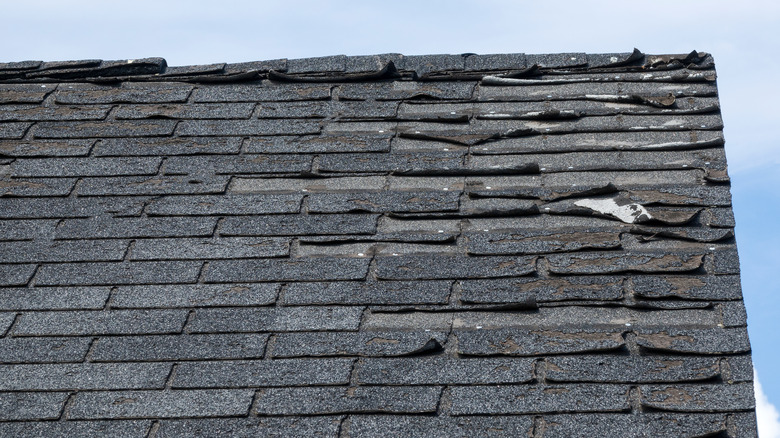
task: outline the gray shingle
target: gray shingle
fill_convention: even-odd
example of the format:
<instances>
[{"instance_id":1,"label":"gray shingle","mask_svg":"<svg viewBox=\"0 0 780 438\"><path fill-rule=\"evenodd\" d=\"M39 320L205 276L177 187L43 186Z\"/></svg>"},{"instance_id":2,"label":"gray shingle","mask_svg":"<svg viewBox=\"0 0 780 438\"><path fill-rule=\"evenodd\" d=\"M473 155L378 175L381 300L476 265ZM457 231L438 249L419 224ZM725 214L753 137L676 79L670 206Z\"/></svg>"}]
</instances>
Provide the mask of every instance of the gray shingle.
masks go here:
<instances>
[{"instance_id":1,"label":"gray shingle","mask_svg":"<svg viewBox=\"0 0 780 438\"><path fill-rule=\"evenodd\" d=\"M247 414L252 400L253 390L233 390L215 389L209 390L134 391L130 392L81 392L76 395L69 413L69 419L77 420L88 419L166 418L211 416L215 417L242 416Z\"/></svg>"},{"instance_id":2,"label":"gray shingle","mask_svg":"<svg viewBox=\"0 0 780 438\"><path fill-rule=\"evenodd\" d=\"M328 99L330 95L330 88L326 85L317 85L297 84L289 86L283 86L268 82L262 84L254 85L224 85L208 86L196 89L192 96L192 101L197 103L204 102L246 102L320 100Z\"/></svg>"},{"instance_id":3,"label":"gray shingle","mask_svg":"<svg viewBox=\"0 0 780 438\"><path fill-rule=\"evenodd\" d=\"M465 66L466 70L521 70L527 68L526 55L521 53L515 53L513 54L498 54L476 55L470 55L465 58Z\"/></svg>"},{"instance_id":4,"label":"gray shingle","mask_svg":"<svg viewBox=\"0 0 780 438\"><path fill-rule=\"evenodd\" d=\"M428 172L438 171L442 173L459 169L463 167L463 152L455 151L448 152L428 153L401 153L379 154L375 153L327 155L320 158L319 167L321 171L334 172L395 172L399 173Z\"/></svg>"},{"instance_id":5,"label":"gray shingle","mask_svg":"<svg viewBox=\"0 0 780 438\"><path fill-rule=\"evenodd\" d=\"M226 237L217 239L148 239L137 240L130 254L130 260L163 260L186 259L219 259L280 257L289 255L289 239L268 237L257 238L249 237Z\"/></svg>"},{"instance_id":6,"label":"gray shingle","mask_svg":"<svg viewBox=\"0 0 780 438\"><path fill-rule=\"evenodd\" d=\"M94 156L153 156L184 155L213 154L237 154L241 147L242 139L234 137L189 137L185 138L173 137L161 137L157 138L113 138L101 139L96 145L93 151Z\"/></svg>"},{"instance_id":7,"label":"gray shingle","mask_svg":"<svg viewBox=\"0 0 780 438\"><path fill-rule=\"evenodd\" d=\"M62 138L93 138L116 137L135 137L168 136L172 134L177 122L170 120L142 120L140 121L100 121L78 122L67 121L59 122L41 122L35 125L33 134L34 138L49 138L53 139Z\"/></svg>"},{"instance_id":8,"label":"gray shingle","mask_svg":"<svg viewBox=\"0 0 780 438\"><path fill-rule=\"evenodd\" d=\"M639 151L657 151L697 149L723 146L724 140L721 132L693 130L689 132L675 131L602 132L577 133L558 135L511 138L488 143L473 147L473 152L479 154L543 153L564 153L580 151L612 151L616 150Z\"/></svg>"},{"instance_id":9,"label":"gray shingle","mask_svg":"<svg viewBox=\"0 0 780 438\"><path fill-rule=\"evenodd\" d=\"M720 377L720 370L718 358L693 358L685 356L653 356L647 357L625 356L564 356L546 359L547 367L546 378L551 381L558 382L644 383L685 382L707 380Z\"/></svg>"},{"instance_id":10,"label":"gray shingle","mask_svg":"<svg viewBox=\"0 0 780 438\"><path fill-rule=\"evenodd\" d=\"M237 306L261 306L273 304L280 288L279 284L268 283L252 284L229 283L209 285L200 284L172 285L122 286L116 288L111 300L112 308L151 308L184 307Z\"/></svg>"},{"instance_id":11,"label":"gray shingle","mask_svg":"<svg viewBox=\"0 0 780 438\"><path fill-rule=\"evenodd\" d=\"M75 218L96 216L104 214L129 215L137 215L141 212L145 199L141 198L115 197L104 197L91 199L77 198L28 199L0 198L0 218L6 219L11 218Z\"/></svg>"},{"instance_id":12,"label":"gray shingle","mask_svg":"<svg viewBox=\"0 0 780 438\"><path fill-rule=\"evenodd\" d=\"M629 387L620 385L552 385L546 386L528 385L506 386L459 386L450 388L452 403L451 411L453 415L496 414L524 414L570 412L615 412L628 411L630 407L628 397Z\"/></svg>"},{"instance_id":13,"label":"gray shingle","mask_svg":"<svg viewBox=\"0 0 780 438\"><path fill-rule=\"evenodd\" d=\"M478 280L460 280L461 289L460 300L467 303L510 303L525 302L529 300L546 301L591 300L609 301L620 300L623 296L623 278L614 276L605 277L599 276L568 276L545 278L532 277L504 279Z\"/></svg>"},{"instance_id":14,"label":"gray shingle","mask_svg":"<svg viewBox=\"0 0 780 438\"><path fill-rule=\"evenodd\" d=\"M383 176L360 176L356 177L326 178L281 178L277 177L265 178L234 178L230 188L231 193L261 193L266 192L270 193L293 192L329 192L333 191L344 192L371 190L382 190L387 182L387 178Z\"/></svg>"},{"instance_id":15,"label":"gray shingle","mask_svg":"<svg viewBox=\"0 0 780 438\"><path fill-rule=\"evenodd\" d=\"M640 95L649 96L658 95L665 96L671 93L676 97L695 96L693 97L717 96L716 85L703 83L692 84L686 83L670 84L662 91L658 91L658 84L635 82L585 82L583 83L574 83L550 85L541 84L529 86L490 86L480 85L477 90L478 100L509 101L562 100L571 99L581 99L587 96L621 96Z\"/></svg>"},{"instance_id":16,"label":"gray shingle","mask_svg":"<svg viewBox=\"0 0 780 438\"><path fill-rule=\"evenodd\" d=\"M122 158L50 158L17 160L10 166L13 177L62 177L85 176L111 176L134 175L155 175L161 162L161 158L148 158L124 157Z\"/></svg>"},{"instance_id":17,"label":"gray shingle","mask_svg":"<svg viewBox=\"0 0 780 438\"><path fill-rule=\"evenodd\" d=\"M530 257L471 257L459 255L407 255L403 256L378 257L376 261L378 278L394 280L441 279L506 277L527 275L535 271L534 263L535 259Z\"/></svg>"},{"instance_id":18,"label":"gray shingle","mask_svg":"<svg viewBox=\"0 0 780 438\"><path fill-rule=\"evenodd\" d=\"M277 359L272 360L201 362L192 362L180 364L173 382L173 388L212 388L281 387L324 385L345 385L349 383L353 359Z\"/></svg>"},{"instance_id":19,"label":"gray shingle","mask_svg":"<svg viewBox=\"0 0 780 438\"><path fill-rule=\"evenodd\" d=\"M250 153L295 153L337 153L360 152L388 152L390 148L390 135L354 135L342 134L339 135L299 136L291 137L287 136L253 137L248 139L245 144L245 152Z\"/></svg>"},{"instance_id":20,"label":"gray shingle","mask_svg":"<svg viewBox=\"0 0 780 438\"><path fill-rule=\"evenodd\" d=\"M701 414L676 414L647 412L639 414L632 413L616 414L586 414L554 415L544 416L544 438L583 438L597 436L607 438L638 438L650 436L684 437L689 438L725 433L727 421L725 415Z\"/></svg>"},{"instance_id":21,"label":"gray shingle","mask_svg":"<svg viewBox=\"0 0 780 438\"><path fill-rule=\"evenodd\" d=\"M310 281L341 280L360 280L365 279L368 269L369 259L363 258L302 258L300 259L270 260L218 260L210 263L205 275L205 281L209 283L270 281Z\"/></svg>"},{"instance_id":22,"label":"gray shingle","mask_svg":"<svg viewBox=\"0 0 780 438\"><path fill-rule=\"evenodd\" d=\"M0 265L0 286L23 286L28 283L36 271L37 265L33 264L27 264L21 265L15 264L17 265Z\"/></svg>"},{"instance_id":23,"label":"gray shingle","mask_svg":"<svg viewBox=\"0 0 780 438\"><path fill-rule=\"evenodd\" d=\"M345 70L347 57L344 55L337 55L331 56L295 59L288 59L287 64L287 74L319 72L341 72Z\"/></svg>"},{"instance_id":24,"label":"gray shingle","mask_svg":"<svg viewBox=\"0 0 780 438\"><path fill-rule=\"evenodd\" d=\"M53 391L60 390L97 390L124 389L162 389L170 372L171 364L99 364L85 363L83 364L47 364L1 365L0 369L8 378L0 382L0 389L6 391L45 390Z\"/></svg>"},{"instance_id":25,"label":"gray shingle","mask_svg":"<svg viewBox=\"0 0 780 438\"><path fill-rule=\"evenodd\" d=\"M88 338L7 338L0 339L0 362L12 364L14 363L23 364L51 362L82 362L92 341Z\"/></svg>"},{"instance_id":26,"label":"gray shingle","mask_svg":"<svg viewBox=\"0 0 780 438\"><path fill-rule=\"evenodd\" d=\"M756 409L752 382L733 384L687 385L657 385L640 387L642 405L651 408L668 411L699 412L730 412Z\"/></svg>"},{"instance_id":27,"label":"gray shingle","mask_svg":"<svg viewBox=\"0 0 780 438\"><path fill-rule=\"evenodd\" d=\"M571 327L560 329L548 329L526 330L512 329L490 330L460 331L455 333L458 340L458 352L465 355L485 356L490 355L530 356L554 354L590 353L619 350L624 347L625 343L620 329L580 329Z\"/></svg>"},{"instance_id":28,"label":"gray shingle","mask_svg":"<svg viewBox=\"0 0 780 438\"><path fill-rule=\"evenodd\" d=\"M633 292L642 297L651 298L670 298L727 300L734 299L740 299L742 295L739 278L733 275L713 276L639 276L631 277L631 283Z\"/></svg>"},{"instance_id":29,"label":"gray shingle","mask_svg":"<svg viewBox=\"0 0 780 438\"><path fill-rule=\"evenodd\" d=\"M563 232L555 230L517 230L512 233L494 233L475 232L466 234L468 241L467 250L469 254L476 255L538 254L560 252L566 252L587 249L620 249L620 237L618 233L595 229L593 230L570 230Z\"/></svg>"},{"instance_id":30,"label":"gray shingle","mask_svg":"<svg viewBox=\"0 0 780 438\"><path fill-rule=\"evenodd\" d=\"M458 438L485 437L496 438L503 437L508 438L513 437L530 436L534 425L533 416L485 416L463 417L379 415L356 415L350 417L350 429L351 436L365 438L377 438L391 436L414 436L422 432L431 438Z\"/></svg>"},{"instance_id":31,"label":"gray shingle","mask_svg":"<svg viewBox=\"0 0 780 438\"><path fill-rule=\"evenodd\" d=\"M8 330L16 319L16 314L12 313L2 312L4 313L0 313L0 334L5 335Z\"/></svg>"},{"instance_id":32,"label":"gray shingle","mask_svg":"<svg viewBox=\"0 0 780 438\"><path fill-rule=\"evenodd\" d=\"M56 288L45 287L41 288L12 288L0 290L0 310L53 310L76 309L102 309L107 301L110 291L109 287L66 287Z\"/></svg>"},{"instance_id":33,"label":"gray shingle","mask_svg":"<svg viewBox=\"0 0 780 438\"><path fill-rule=\"evenodd\" d=\"M87 84L76 84L68 85L59 88L56 94L56 103L61 104L95 104L118 103L150 103L183 102L187 99L193 87L185 84L159 83L138 83L126 82L119 86L107 86Z\"/></svg>"},{"instance_id":34,"label":"gray shingle","mask_svg":"<svg viewBox=\"0 0 780 438\"><path fill-rule=\"evenodd\" d=\"M2 123L0 126L0 139L21 139L32 125L32 123L18 122L14 122L10 123Z\"/></svg>"},{"instance_id":35,"label":"gray shingle","mask_svg":"<svg viewBox=\"0 0 780 438\"><path fill-rule=\"evenodd\" d=\"M119 177L84 178L78 189L79 196L105 196L118 195L122 196L135 195L175 195L224 193L230 177L221 175L206 175L200 174L189 176L141 176Z\"/></svg>"},{"instance_id":36,"label":"gray shingle","mask_svg":"<svg viewBox=\"0 0 780 438\"><path fill-rule=\"evenodd\" d=\"M713 328L709 329L673 328L651 330L647 329L638 331L636 341L639 346L650 350L666 352L702 354L729 354L750 352L750 347L747 332L743 326L738 328Z\"/></svg>"},{"instance_id":37,"label":"gray shingle","mask_svg":"<svg viewBox=\"0 0 780 438\"><path fill-rule=\"evenodd\" d=\"M268 339L268 334L210 334L208 335L166 335L144 336L120 336L104 337L97 340L91 354L91 360L98 362L207 360L212 359L239 359L260 358L264 355L266 343Z\"/></svg>"},{"instance_id":38,"label":"gray shingle","mask_svg":"<svg viewBox=\"0 0 780 438\"><path fill-rule=\"evenodd\" d=\"M328 282L306 283L293 283L287 286L280 301L285 305L326 305L331 304L362 305L437 304L446 304L450 294L451 284L443 281L427 282L394 282Z\"/></svg>"},{"instance_id":39,"label":"gray shingle","mask_svg":"<svg viewBox=\"0 0 780 438\"><path fill-rule=\"evenodd\" d=\"M250 117L254 108L255 104L251 103L239 103L237 104L167 104L145 105L120 105L114 113L115 118L120 119L136 119L159 118L184 119L245 119Z\"/></svg>"},{"instance_id":40,"label":"gray shingle","mask_svg":"<svg viewBox=\"0 0 780 438\"><path fill-rule=\"evenodd\" d=\"M395 192L366 192L344 193L315 193L309 196L309 211L315 213L380 212L450 212L458 210L459 192L443 191L423 191L415 192L411 191L405 192L399 191Z\"/></svg>"},{"instance_id":41,"label":"gray shingle","mask_svg":"<svg viewBox=\"0 0 780 438\"><path fill-rule=\"evenodd\" d=\"M61 311L26 313L21 315L14 330L15 336L56 336L91 335L150 334L180 333L184 325L187 314L187 310L115 310L113 311Z\"/></svg>"},{"instance_id":42,"label":"gray shingle","mask_svg":"<svg viewBox=\"0 0 780 438\"><path fill-rule=\"evenodd\" d=\"M82 438L102 436L120 436L130 438L141 438L146 437L152 421L129 421L90 421L68 422L22 422L0 423L0 435L6 436L64 438Z\"/></svg>"},{"instance_id":43,"label":"gray shingle","mask_svg":"<svg viewBox=\"0 0 780 438\"><path fill-rule=\"evenodd\" d=\"M252 411L260 415L315 415L349 413L432 413L436 411L441 392L439 387L368 387L360 386L351 388L335 387L268 388L259 390Z\"/></svg>"},{"instance_id":44,"label":"gray shingle","mask_svg":"<svg viewBox=\"0 0 780 438\"><path fill-rule=\"evenodd\" d=\"M723 317L723 325L726 327L738 327L747 325L747 315L745 305L741 302L734 301L730 302L726 302L720 303L720 306Z\"/></svg>"},{"instance_id":45,"label":"gray shingle","mask_svg":"<svg viewBox=\"0 0 780 438\"><path fill-rule=\"evenodd\" d=\"M442 99L447 100L463 100L471 98L475 84L468 82L413 82L397 81L384 83L364 83L344 84L340 86L339 97L343 99L354 100L397 100L415 98L430 100Z\"/></svg>"},{"instance_id":46,"label":"gray shingle","mask_svg":"<svg viewBox=\"0 0 780 438\"><path fill-rule=\"evenodd\" d=\"M545 257L550 264L550 271L556 274L605 274L627 272L666 273L693 271L701 267L703 260L703 254L671 254L644 252L634 252L632 253L594 253L549 255Z\"/></svg>"},{"instance_id":47,"label":"gray shingle","mask_svg":"<svg viewBox=\"0 0 780 438\"><path fill-rule=\"evenodd\" d=\"M147 213L151 215L182 215L186 216L203 215L238 215L292 213L297 213L300 209L301 201L304 195L298 194L248 194L234 195L228 194L220 196L173 196L159 198L151 202L147 208ZM186 222L196 221L201 218L187 218L182 220ZM236 221L251 221L252 218L236 219Z\"/></svg>"},{"instance_id":48,"label":"gray shingle","mask_svg":"<svg viewBox=\"0 0 780 438\"><path fill-rule=\"evenodd\" d=\"M56 239L83 239L106 238L149 238L172 237L206 237L212 235L218 221L214 218L181 218L177 217L155 218L122 218L96 217L87 219L66 219L59 224L56 231Z\"/></svg>"},{"instance_id":49,"label":"gray shingle","mask_svg":"<svg viewBox=\"0 0 780 438\"><path fill-rule=\"evenodd\" d=\"M2 84L0 87L0 104L19 103L40 103L44 100L46 96L54 90L56 86L49 84Z\"/></svg>"},{"instance_id":50,"label":"gray shingle","mask_svg":"<svg viewBox=\"0 0 780 438\"><path fill-rule=\"evenodd\" d=\"M203 173L226 174L230 175L241 174L288 173L302 173L309 172L311 168L312 156L284 154L280 155L260 154L258 155L249 155L233 156L229 155L215 156L181 156L171 157L166 160L165 169L166 174L198 174Z\"/></svg>"},{"instance_id":51,"label":"gray shingle","mask_svg":"<svg viewBox=\"0 0 780 438\"><path fill-rule=\"evenodd\" d=\"M169 438L185 436L194 437L205 437L228 436L238 438L253 438L259 436L265 436L277 438L295 438L300 437L337 438L343 417L319 416L317 417L266 417L252 418L167 420L162 420L156 436L160 438Z\"/></svg>"},{"instance_id":52,"label":"gray shingle","mask_svg":"<svg viewBox=\"0 0 780 438\"><path fill-rule=\"evenodd\" d=\"M54 420L58 419L69 394L62 392L57 393L39 392L2 392L0 395L0 420L6 421L41 420ZM11 424L16 423L0 423L0 425Z\"/></svg>"},{"instance_id":53,"label":"gray shingle","mask_svg":"<svg viewBox=\"0 0 780 438\"><path fill-rule=\"evenodd\" d=\"M84 241L73 240L69 241L56 241L46 244L35 241L11 242L0 242L0 262L7 263L40 262L75 262L98 261L117 261L122 260L127 249L128 242L120 240L94 240Z\"/></svg>"},{"instance_id":54,"label":"gray shingle","mask_svg":"<svg viewBox=\"0 0 780 438\"><path fill-rule=\"evenodd\" d=\"M448 336L443 332L421 331L406 331L387 332L378 331L366 332L317 332L281 333L277 335L271 353L273 357L343 356L391 357L396 356L409 356L439 350Z\"/></svg>"},{"instance_id":55,"label":"gray shingle","mask_svg":"<svg viewBox=\"0 0 780 438\"><path fill-rule=\"evenodd\" d=\"M37 285L43 286L76 285L110 285L164 283L188 283L196 281L202 262L190 261L150 261L148 262L113 263L102 262L98 263L48 264L40 267L36 280Z\"/></svg>"},{"instance_id":56,"label":"gray shingle","mask_svg":"<svg viewBox=\"0 0 780 438\"><path fill-rule=\"evenodd\" d=\"M359 214L340 215L336 214L318 215L276 215L241 217L227 217L220 225L219 234L225 236L273 236L318 235L341 234L353 235L358 234L375 234L378 215ZM261 199L291 198L299 200L302 196L295 195L259 195Z\"/></svg>"},{"instance_id":57,"label":"gray shingle","mask_svg":"<svg viewBox=\"0 0 780 438\"><path fill-rule=\"evenodd\" d=\"M534 363L533 359L518 358L484 359L464 359L436 356L420 358L366 359L359 362L356 368L358 383L369 385L465 385L510 384L528 383L534 379L532 374Z\"/></svg>"},{"instance_id":58,"label":"gray shingle","mask_svg":"<svg viewBox=\"0 0 780 438\"><path fill-rule=\"evenodd\" d=\"M270 102L261 104L257 109L256 116L260 118L337 118L341 120L348 119L394 119L398 103L389 101L304 101L302 102Z\"/></svg>"},{"instance_id":59,"label":"gray shingle","mask_svg":"<svg viewBox=\"0 0 780 438\"><path fill-rule=\"evenodd\" d=\"M24 197L36 197L67 196L73 189L77 180L71 178L16 178L12 179L0 179L0 192L3 196Z\"/></svg>"},{"instance_id":60,"label":"gray shingle","mask_svg":"<svg viewBox=\"0 0 780 438\"><path fill-rule=\"evenodd\" d=\"M77 106L64 106L42 107L35 105L5 105L0 108L0 121L57 121L80 120L101 120L105 118L112 106L102 105L91 105L87 107Z\"/></svg>"},{"instance_id":61,"label":"gray shingle","mask_svg":"<svg viewBox=\"0 0 780 438\"><path fill-rule=\"evenodd\" d=\"M89 152L95 140L42 140L28 141L20 140L18 141L0 141L0 153L14 157L38 157L71 156L86 156Z\"/></svg>"},{"instance_id":62,"label":"gray shingle","mask_svg":"<svg viewBox=\"0 0 780 438\"><path fill-rule=\"evenodd\" d=\"M197 121L181 121L177 127L177 135L182 136L247 136L256 135L260 136L281 135L295 135L316 134L320 132L320 122L279 119L263 119L261 120L235 120L219 121L215 120Z\"/></svg>"},{"instance_id":63,"label":"gray shingle","mask_svg":"<svg viewBox=\"0 0 780 438\"><path fill-rule=\"evenodd\" d=\"M273 308L233 308L199 309L194 318L188 325L188 330L194 333L213 333L281 331L337 330L357 330L360 323L362 309L354 307L291 307L287 308L277 307Z\"/></svg>"}]
</instances>

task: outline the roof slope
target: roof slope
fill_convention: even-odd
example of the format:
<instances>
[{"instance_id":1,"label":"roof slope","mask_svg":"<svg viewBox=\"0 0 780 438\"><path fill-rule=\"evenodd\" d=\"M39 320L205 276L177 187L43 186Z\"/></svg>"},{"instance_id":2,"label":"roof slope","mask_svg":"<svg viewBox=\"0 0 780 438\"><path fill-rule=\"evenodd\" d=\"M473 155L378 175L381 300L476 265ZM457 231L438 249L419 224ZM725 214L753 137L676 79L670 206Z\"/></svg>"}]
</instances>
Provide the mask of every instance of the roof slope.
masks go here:
<instances>
[{"instance_id":1,"label":"roof slope","mask_svg":"<svg viewBox=\"0 0 780 438\"><path fill-rule=\"evenodd\" d=\"M527 436L532 437L755 436L752 374L713 61L707 53L655 56L635 52L622 54L374 56L321 58L168 68L163 60L0 63L0 368L0 436L102 436Z\"/></svg>"}]
</instances>

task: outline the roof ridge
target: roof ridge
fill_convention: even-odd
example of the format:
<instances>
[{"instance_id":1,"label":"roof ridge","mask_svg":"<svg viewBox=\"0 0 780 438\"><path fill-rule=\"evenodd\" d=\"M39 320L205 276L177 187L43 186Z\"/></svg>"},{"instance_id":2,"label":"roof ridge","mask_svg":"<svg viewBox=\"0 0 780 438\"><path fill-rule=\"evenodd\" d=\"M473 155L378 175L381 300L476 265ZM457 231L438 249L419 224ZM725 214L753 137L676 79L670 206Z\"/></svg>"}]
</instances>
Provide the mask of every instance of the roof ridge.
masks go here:
<instances>
[{"instance_id":1,"label":"roof ridge","mask_svg":"<svg viewBox=\"0 0 780 438\"><path fill-rule=\"evenodd\" d=\"M574 53L542 54L495 54L481 55L470 53L455 55L416 55L408 56L396 53L354 56L341 55L293 59L281 59L227 64L223 63L169 67L164 58L151 58L107 61L103 60L82 60L49 62L31 61L0 63L0 83L83 82L109 83L150 81L155 82L169 81L203 83L214 82L240 82L267 79L278 81L309 82L337 82L397 79L426 81L443 80L475 80L487 75L517 78L545 74L567 74L600 72L673 70L686 68L693 69L708 69L715 66L711 54L696 51L675 55L647 55L635 48L632 52L596 54Z\"/></svg>"}]
</instances>

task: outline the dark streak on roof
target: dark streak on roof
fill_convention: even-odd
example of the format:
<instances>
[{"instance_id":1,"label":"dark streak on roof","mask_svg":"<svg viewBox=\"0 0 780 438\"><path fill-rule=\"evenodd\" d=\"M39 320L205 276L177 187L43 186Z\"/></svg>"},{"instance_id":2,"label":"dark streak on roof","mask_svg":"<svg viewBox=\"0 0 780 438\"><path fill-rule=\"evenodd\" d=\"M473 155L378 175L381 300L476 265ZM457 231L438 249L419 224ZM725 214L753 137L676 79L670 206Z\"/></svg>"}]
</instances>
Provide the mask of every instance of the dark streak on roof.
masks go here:
<instances>
[{"instance_id":1,"label":"dark streak on roof","mask_svg":"<svg viewBox=\"0 0 780 438\"><path fill-rule=\"evenodd\" d=\"M433 436L582 437L699 436L747 437L756 436L750 357L713 60L707 53L649 56L637 51L619 54L344 56L168 68L164 59L0 62L0 436Z\"/></svg>"}]
</instances>

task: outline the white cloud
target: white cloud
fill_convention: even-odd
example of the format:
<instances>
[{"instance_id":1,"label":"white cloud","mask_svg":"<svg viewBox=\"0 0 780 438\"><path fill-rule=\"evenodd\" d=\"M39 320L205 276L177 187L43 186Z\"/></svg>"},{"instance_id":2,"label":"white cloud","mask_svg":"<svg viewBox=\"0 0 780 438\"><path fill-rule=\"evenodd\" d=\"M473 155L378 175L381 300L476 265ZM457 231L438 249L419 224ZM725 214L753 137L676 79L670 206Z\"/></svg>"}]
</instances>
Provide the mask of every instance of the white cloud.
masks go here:
<instances>
[{"instance_id":1,"label":"white cloud","mask_svg":"<svg viewBox=\"0 0 780 438\"><path fill-rule=\"evenodd\" d=\"M754 370L754 384L756 400L756 410L759 438L780 438L780 414L775 406L770 403L763 391L757 376Z\"/></svg>"}]
</instances>

